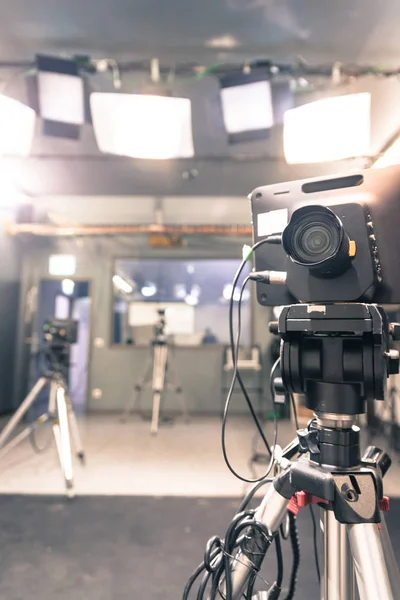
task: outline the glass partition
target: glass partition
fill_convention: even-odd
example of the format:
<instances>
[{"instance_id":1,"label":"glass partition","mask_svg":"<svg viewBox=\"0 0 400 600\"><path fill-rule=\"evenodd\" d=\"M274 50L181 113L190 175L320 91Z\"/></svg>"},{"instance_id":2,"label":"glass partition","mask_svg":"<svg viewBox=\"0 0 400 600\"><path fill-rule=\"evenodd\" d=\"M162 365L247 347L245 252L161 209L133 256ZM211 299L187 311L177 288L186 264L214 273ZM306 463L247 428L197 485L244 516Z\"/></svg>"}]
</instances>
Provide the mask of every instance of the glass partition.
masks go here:
<instances>
[{"instance_id":1,"label":"glass partition","mask_svg":"<svg viewBox=\"0 0 400 600\"><path fill-rule=\"evenodd\" d=\"M113 281L114 298L113 307L113 344L138 345L148 344L153 337L154 327L158 317L157 310L163 307L166 311L166 332L175 345L196 346L211 344L227 344L229 340L228 319L228 310L233 278L241 261L233 259L160 259L120 259L115 262ZM242 328L241 345L249 345L251 337L250 326L251 312L250 289L246 289L243 296L242 309ZM235 293L235 306L237 307L240 290L240 286ZM243 272L240 285L249 271L249 267Z\"/></svg>"}]
</instances>

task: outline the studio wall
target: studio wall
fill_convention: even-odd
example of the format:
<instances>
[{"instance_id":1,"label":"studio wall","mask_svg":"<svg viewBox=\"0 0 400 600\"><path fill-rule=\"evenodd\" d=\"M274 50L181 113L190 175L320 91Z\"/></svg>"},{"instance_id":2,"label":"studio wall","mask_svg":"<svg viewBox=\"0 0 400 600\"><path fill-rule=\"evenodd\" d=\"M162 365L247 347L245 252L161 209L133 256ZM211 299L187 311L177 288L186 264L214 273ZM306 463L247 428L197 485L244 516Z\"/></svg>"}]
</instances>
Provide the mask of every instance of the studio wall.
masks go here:
<instances>
[{"instance_id":1,"label":"studio wall","mask_svg":"<svg viewBox=\"0 0 400 600\"><path fill-rule=\"evenodd\" d=\"M112 346L112 313L113 291L111 283L115 258L240 258L244 239L226 238L189 239L183 248L158 249L149 248L144 237L132 237L121 240L88 238L33 241L29 253L24 253L20 316L26 314L26 303L41 280L48 278L48 258L51 253L73 253L77 258L76 278L90 280L92 292L92 312L89 381L88 409L94 411L105 411L120 410L132 393L135 381L141 374L149 352L147 348ZM219 347L176 348L175 361L192 412L220 413L222 404L221 387L222 351ZM82 219L85 223L104 220L113 206L114 222L151 222L155 200L151 198L122 197L116 198L91 198L85 203L82 198L67 199L63 198L43 199L37 202L37 210L45 215L51 207L53 218L65 219L69 218L71 223ZM218 202L209 198L185 198L181 204L171 197L165 199L165 221L171 222L243 224L249 222L249 206L246 198L236 197L222 199ZM268 327L269 311L258 306L253 298L252 339L265 349L269 339ZM20 321L19 345L26 350L19 352L17 370L17 387L14 404L19 403L26 392L26 382L22 384L29 365L29 354L23 333L24 325ZM245 411L240 394L235 397L233 408L238 412ZM172 394L167 406L173 411L180 408ZM148 405L151 398L149 394L143 399ZM87 210L90 206L96 210Z\"/></svg>"},{"instance_id":2,"label":"studio wall","mask_svg":"<svg viewBox=\"0 0 400 600\"><path fill-rule=\"evenodd\" d=\"M13 382L13 373L17 343L17 331L20 276L20 263L19 248L16 240L5 235L3 228L5 222L13 217L12 210L7 208L0 208L0 334L0 414L8 412L12 407L14 387Z\"/></svg>"}]
</instances>

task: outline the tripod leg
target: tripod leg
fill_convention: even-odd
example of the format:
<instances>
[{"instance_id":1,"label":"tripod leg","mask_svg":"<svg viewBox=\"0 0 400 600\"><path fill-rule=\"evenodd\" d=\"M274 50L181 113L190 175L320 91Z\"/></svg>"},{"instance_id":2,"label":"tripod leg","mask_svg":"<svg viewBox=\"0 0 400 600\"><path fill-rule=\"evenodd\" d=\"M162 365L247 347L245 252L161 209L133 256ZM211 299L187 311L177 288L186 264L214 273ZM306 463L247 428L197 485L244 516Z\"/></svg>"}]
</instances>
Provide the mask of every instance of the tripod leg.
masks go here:
<instances>
[{"instance_id":1,"label":"tripod leg","mask_svg":"<svg viewBox=\"0 0 400 600\"><path fill-rule=\"evenodd\" d=\"M272 482L261 504L257 510L254 517L256 521L263 523L271 534L275 534L278 530L286 515L288 505L290 500L286 498L276 491ZM236 556L231 565L232 579L232 600L239 600L241 599L250 575L254 572L254 564L247 555L239 551ZM259 555L259 547L255 550Z\"/></svg>"},{"instance_id":2,"label":"tripod leg","mask_svg":"<svg viewBox=\"0 0 400 600\"><path fill-rule=\"evenodd\" d=\"M125 422L126 420L137 405L140 405L141 396L143 388L150 380L150 376L153 365L153 358L151 357L148 361L146 365L143 377L135 384L133 393L131 397L126 404L121 417L121 422Z\"/></svg>"},{"instance_id":3,"label":"tripod leg","mask_svg":"<svg viewBox=\"0 0 400 600\"><path fill-rule=\"evenodd\" d=\"M167 361L167 355L168 349L167 345L156 345L154 348L153 376L152 381L152 387L154 391L160 391L164 390L165 380Z\"/></svg>"},{"instance_id":4,"label":"tripod leg","mask_svg":"<svg viewBox=\"0 0 400 600\"><path fill-rule=\"evenodd\" d=\"M21 433L17 435L11 440L2 448L0 450L0 457L2 457L9 453L9 452L25 439L34 431L36 427L43 424L49 420L49 415L50 414L46 413L42 415L34 422L24 429Z\"/></svg>"},{"instance_id":5,"label":"tripod leg","mask_svg":"<svg viewBox=\"0 0 400 600\"><path fill-rule=\"evenodd\" d=\"M396 590L400 590L400 579L398 567L396 559L394 553L389 535L385 518L384 513L381 513L381 519L382 517L380 535L386 564L389 578L393 594Z\"/></svg>"},{"instance_id":6,"label":"tripod leg","mask_svg":"<svg viewBox=\"0 0 400 600\"><path fill-rule=\"evenodd\" d=\"M175 392L180 399L182 415L186 424L190 420L185 398L182 387L176 375L176 372L174 362L171 355L171 357L168 361L168 367L166 370L166 378L168 381L167 388ZM168 377L170 374L171 378Z\"/></svg>"},{"instance_id":7,"label":"tripod leg","mask_svg":"<svg viewBox=\"0 0 400 600\"><path fill-rule=\"evenodd\" d=\"M161 398L161 394L164 389L167 358L167 345L156 345L154 349L153 380L152 379L153 397L153 404L151 426L151 434L156 435L158 431L160 407Z\"/></svg>"},{"instance_id":8,"label":"tripod leg","mask_svg":"<svg viewBox=\"0 0 400 600\"><path fill-rule=\"evenodd\" d=\"M380 534L377 524L371 523L348 525L347 528L356 576L359 594L361 600L395 600L398 596L398 590L392 591L387 570Z\"/></svg>"},{"instance_id":9,"label":"tripod leg","mask_svg":"<svg viewBox=\"0 0 400 600\"><path fill-rule=\"evenodd\" d=\"M57 407L56 399L57 393L57 386L54 381L52 381L50 387L49 395L48 410L49 415L50 415L55 418Z\"/></svg>"},{"instance_id":10,"label":"tripod leg","mask_svg":"<svg viewBox=\"0 0 400 600\"><path fill-rule=\"evenodd\" d=\"M161 397L161 393L159 391L155 391L153 395L153 405L152 414L151 429L151 433L152 435L156 435L158 433L159 417Z\"/></svg>"},{"instance_id":11,"label":"tripod leg","mask_svg":"<svg viewBox=\"0 0 400 600\"><path fill-rule=\"evenodd\" d=\"M48 379L45 377L41 377L36 383L30 392L26 397L4 428L0 435L0 448L3 447L15 428L35 401L38 395L47 383Z\"/></svg>"},{"instance_id":12,"label":"tripod leg","mask_svg":"<svg viewBox=\"0 0 400 600\"><path fill-rule=\"evenodd\" d=\"M53 431L57 448L60 463L64 477L66 486L67 494L70 498L74 495L73 488L73 476L71 450L68 421L68 415L65 395L65 391L63 387L54 383L57 387L56 392L56 396L57 414L58 420L53 422Z\"/></svg>"},{"instance_id":13,"label":"tripod leg","mask_svg":"<svg viewBox=\"0 0 400 600\"><path fill-rule=\"evenodd\" d=\"M71 432L72 441L76 451L76 454L81 463L81 464L85 464L85 455L80 436L76 417L70 398L66 393L66 401L68 417L68 420Z\"/></svg>"},{"instance_id":14,"label":"tripod leg","mask_svg":"<svg viewBox=\"0 0 400 600\"><path fill-rule=\"evenodd\" d=\"M324 526L324 573L321 583L321 597L325 600L354 600L355 596L355 580L353 564L349 543L346 526L337 521L333 512L328 510L324 510L323 520Z\"/></svg>"},{"instance_id":15,"label":"tripod leg","mask_svg":"<svg viewBox=\"0 0 400 600\"><path fill-rule=\"evenodd\" d=\"M187 407L186 400L183 391L181 387L177 388L176 392L180 399L181 403L181 407L182 413L185 423L189 423L190 419L189 413Z\"/></svg>"}]
</instances>

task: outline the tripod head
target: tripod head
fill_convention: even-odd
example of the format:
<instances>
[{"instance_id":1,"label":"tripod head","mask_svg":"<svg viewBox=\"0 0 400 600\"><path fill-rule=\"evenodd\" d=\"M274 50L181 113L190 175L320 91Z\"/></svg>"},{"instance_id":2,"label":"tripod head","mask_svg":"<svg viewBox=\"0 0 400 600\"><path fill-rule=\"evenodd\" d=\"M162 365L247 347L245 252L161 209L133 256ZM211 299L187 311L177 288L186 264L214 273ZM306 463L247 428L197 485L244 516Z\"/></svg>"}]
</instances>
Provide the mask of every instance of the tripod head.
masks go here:
<instances>
[{"instance_id":1,"label":"tripod head","mask_svg":"<svg viewBox=\"0 0 400 600\"><path fill-rule=\"evenodd\" d=\"M317 413L327 413L345 415L356 415L366 412L366 400L384 400L388 375L399 373L399 357L397 352L390 350L390 337L397 339L399 332L395 325L390 326L382 308L375 305L349 303L322 305L303 304L287 306L281 312L278 324L278 332L282 339L281 346L281 365L283 385L290 392L305 394L307 407Z\"/></svg>"},{"instance_id":2,"label":"tripod head","mask_svg":"<svg viewBox=\"0 0 400 600\"><path fill-rule=\"evenodd\" d=\"M298 433L300 448L303 452L310 452L310 457L314 462L348 468L360 462L359 428L354 426L356 416L366 411L366 402L370 400L385 400L387 376L399 372L399 352L390 349L390 338L398 340L399 328L396 324L389 325L385 312L381 307L374 305L349 303L321 305L302 304L287 306L282 309L278 323L271 323L270 330L281 335L281 369L283 386L289 393L304 393L307 407L315 412L316 418L307 429Z\"/></svg>"}]
</instances>

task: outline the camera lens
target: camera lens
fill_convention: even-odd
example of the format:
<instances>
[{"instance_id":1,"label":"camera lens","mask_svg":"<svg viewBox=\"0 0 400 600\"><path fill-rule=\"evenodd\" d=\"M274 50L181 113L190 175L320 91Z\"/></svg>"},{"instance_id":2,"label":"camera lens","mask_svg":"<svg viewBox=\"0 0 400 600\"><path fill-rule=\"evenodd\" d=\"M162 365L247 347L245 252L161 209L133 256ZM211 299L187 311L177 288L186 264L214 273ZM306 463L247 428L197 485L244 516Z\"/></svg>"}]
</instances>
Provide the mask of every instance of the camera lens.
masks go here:
<instances>
[{"instance_id":1,"label":"camera lens","mask_svg":"<svg viewBox=\"0 0 400 600\"><path fill-rule=\"evenodd\" d=\"M335 276L347 269L350 263L349 252L349 239L339 218L329 208L320 206L302 207L294 212L288 225L284 231L282 237L283 248L293 262L309 268L316 276L327 277Z\"/></svg>"},{"instance_id":2,"label":"camera lens","mask_svg":"<svg viewBox=\"0 0 400 600\"><path fill-rule=\"evenodd\" d=\"M309 223L296 228L293 235L293 247L298 259L304 262L309 263L318 262L331 255L339 243L339 236L338 232L327 224L321 222L317 223Z\"/></svg>"}]
</instances>

